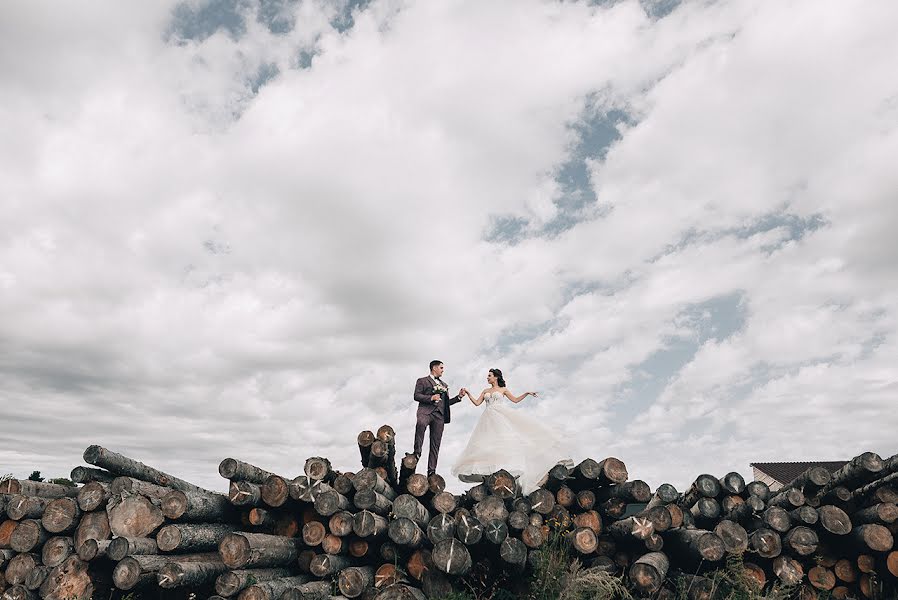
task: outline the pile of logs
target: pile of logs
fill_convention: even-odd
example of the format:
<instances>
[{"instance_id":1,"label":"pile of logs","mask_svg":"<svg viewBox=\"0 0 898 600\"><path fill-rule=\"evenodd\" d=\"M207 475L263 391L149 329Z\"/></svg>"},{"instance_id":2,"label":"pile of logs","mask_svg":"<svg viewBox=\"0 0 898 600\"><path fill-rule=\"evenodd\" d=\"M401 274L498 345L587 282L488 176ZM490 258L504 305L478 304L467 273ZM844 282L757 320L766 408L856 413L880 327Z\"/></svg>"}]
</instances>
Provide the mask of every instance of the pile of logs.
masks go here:
<instances>
[{"instance_id":1,"label":"pile of logs","mask_svg":"<svg viewBox=\"0 0 898 600\"><path fill-rule=\"evenodd\" d=\"M684 583L689 599L711 598L716 584L712 574L733 556L749 578L760 586L776 583L799 587L802 597L875 598L898 582L898 556L893 537L898 530L898 457L885 460L872 453L861 454L835 473L815 467L773 494L763 482L747 482L736 472L720 478L701 474L684 493L665 483L653 492L644 481L630 480L625 464L616 458L586 459L574 468L554 466L539 489L523 496L512 474L498 470L459 496L446 491L443 477L416 474L417 457L406 454L397 467L394 430L387 426L358 434L362 470L340 472L324 457L306 459L302 476L286 477L229 457L220 462L219 474L229 482L227 495L207 490L96 445L83 453L87 464L71 471L75 487L12 479L0 482L0 589L3 600L59 600L152 590L154 597L253 600L355 598L370 600L419 600L442 597L453 589L495 585L518 587L549 552L569 552L589 568L620 576L636 596L673 598Z\"/></svg>"}]
</instances>

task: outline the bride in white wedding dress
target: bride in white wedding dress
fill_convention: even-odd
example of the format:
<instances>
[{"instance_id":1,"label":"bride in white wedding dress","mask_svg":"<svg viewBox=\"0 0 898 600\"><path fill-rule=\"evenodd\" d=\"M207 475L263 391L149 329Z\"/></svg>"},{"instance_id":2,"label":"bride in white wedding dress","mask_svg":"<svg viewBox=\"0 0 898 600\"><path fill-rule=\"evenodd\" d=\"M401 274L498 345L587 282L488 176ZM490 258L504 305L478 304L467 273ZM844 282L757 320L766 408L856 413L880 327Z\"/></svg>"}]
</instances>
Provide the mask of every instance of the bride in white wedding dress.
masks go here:
<instances>
[{"instance_id":1,"label":"bride in white wedding dress","mask_svg":"<svg viewBox=\"0 0 898 600\"><path fill-rule=\"evenodd\" d=\"M505 469L517 478L524 493L528 494L534 490L552 467L559 463L572 467L573 463L564 449L562 435L539 421L512 408L509 402L517 404L528 396L538 397L535 392L528 392L516 397L506 387L501 371L497 369L489 369L487 380L491 387L483 390L477 399L465 392L475 406L486 405L464 449L450 471L464 482L479 482L489 475L501 469Z\"/></svg>"}]
</instances>

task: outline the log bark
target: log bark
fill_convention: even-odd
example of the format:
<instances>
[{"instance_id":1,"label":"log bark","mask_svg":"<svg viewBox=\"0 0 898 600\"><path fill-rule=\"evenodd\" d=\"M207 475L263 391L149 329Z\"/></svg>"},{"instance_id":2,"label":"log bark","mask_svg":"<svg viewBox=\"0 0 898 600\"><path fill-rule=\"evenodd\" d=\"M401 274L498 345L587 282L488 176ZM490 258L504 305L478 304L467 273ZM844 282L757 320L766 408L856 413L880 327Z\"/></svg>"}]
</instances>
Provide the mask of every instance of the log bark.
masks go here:
<instances>
[{"instance_id":1,"label":"log bark","mask_svg":"<svg viewBox=\"0 0 898 600\"><path fill-rule=\"evenodd\" d=\"M398 486L401 489L405 489L406 482L410 476L414 474L418 464L418 458L413 454L405 454L400 463Z\"/></svg>"},{"instance_id":2,"label":"log bark","mask_svg":"<svg viewBox=\"0 0 898 600\"><path fill-rule=\"evenodd\" d=\"M420 503L416 497L410 494L405 494L397 496L392 505L393 514L397 517L404 517L412 520L420 527L427 527L431 517L428 511L424 505Z\"/></svg>"},{"instance_id":3,"label":"log bark","mask_svg":"<svg viewBox=\"0 0 898 600\"><path fill-rule=\"evenodd\" d=\"M78 466L71 471L70 480L76 484L84 484L92 482L111 482L116 476L103 469L97 469L85 466Z\"/></svg>"},{"instance_id":4,"label":"log bark","mask_svg":"<svg viewBox=\"0 0 898 600\"><path fill-rule=\"evenodd\" d=\"M471 556L466 546L457 539L444 540L435 544L432 553L432 559L438 570L450 575L463 575L469 571L472 565Z\"/></svg>"},{"instance_id":5,"label":"log bark","mask_svg":"<svg viewBox=\"0 0 898 600\"><path fill-rule=\"evenodd\" d=\"M301 585L290 587L280 596L279 600L332 600L340 598L342 596L331 596L333 584L329 581L311 581Z\"/></svg>"},{"instance_id":6,"label":"log bark","mask_svg":"<svg viewBox=\"0 0 898 600\"><path fill-rule=\"evenodd\" d=\"M226 458L219 464L219 473L224 478L233 481L238 480L258 484L262 484L267 478L273 474L252 464L232 458Z\"/></svg>"},{"instance_id":7,"label":"log bark","mask_svg":"<svg viewBox=\"0 0 898 600\"><path fill-rule=\"evenodd\" d=\"M725 546L723 540L713 532L702 530L677 529L668 531L663 534L665 542L672 550L678 551L692 558L700 559L709 562L715 562L721 560L725 553Z\"/></svg>"},{"instance_id":8,"label":"log bark","mask_svg":"<svg viewBox=\"0 0 898 600\"><path fill-rule=\"evenodd\" d=\"M292 563L297 559L298 551L298 541L294 538L251 533L236 532L226 536L221 542L218 549L223 561L232 569L267 567L280 567Z\"/></svg>"},{"instance_id":9,"label":"log bark","mask_svg":"<svg viewBox=\"0 0 898 600\"><path fill-rule=\"evenodd\" d=\"M792 510L805 504L805 495L798 489L793 488L780 491L767 502L768 507L773 506L779 507L788 510Z\"/></svg>"},{"instance_id":10,"label":"log bark","mask_svg":"<svg viewBox=\"0 0 898 600\"><path fill-rule=\"evenodd\" d=\"M288 481L284 478L277 475L270 475L260 487L260 493L263 502L271 507L277 508L283 506L290 497L290 493Z\"/></svg>"},{"instance_id":11,"label":"log bark","mask_svg":"<svg viewBox=\"0 0 898 600\"><path fill-rule=\"evenodd\" d=\"M802 556L808 556L816 552L819 544L819 540L815 531L805 526L797 526L788 531L782 538L783 546L795 555Z\"/></svg>"},{"instance_id":12,"label":"log bark","mask_svg":"<svg viewBox=\"0 0 898 600\"><path fill-rule=\"evenodd\" d=\"M431 519L426 528L426 534L429 541L433 544L449 539L455 536L456 524L455 518L447 514L440 513Z\"/></svg>"},{"instance_id":13,"label":"log bark","mask_svg":"<svg viewBox=\"0 0 898 600\"><path fill-rule=\"evenodd\" d=\"M197 491L209 493L209 491L149 466L97 445L91 445L84 451L84 460L90 464L101 467L117 475L133 477L140 480L183 491Z\"/></svg>"},{"instance_id":14,"label":"log bark","mask_svg":"<svg viewBox=\"0 0 898 600\"><path fill-rule=\"evenodd\" d=\"M879 473L883 471L884 463L880 456L872 452L864 452L854 458L838 470L832 474L831 482L822 488L819 495L824 495L838 487L842 487L850 489L856 489L879 478Z\"/></svg>"},{"instance_id":15,"label":"log bark","mask_svg":"<svg viewBox=\"0 0 898 600\"><path fill-rule=\"evenodd\" d=\"M326 528L323 523L316 521L312 521L305 524L302 531L302 539L307 546L314 547L319 546L322 542L327 533Z\"/></svg>"},{"instance_id":16,"label":"log bark","mask_svg":"<svg viewBox=\"0 0 898 600\"><path fill-rule=\"evenodd\" d=\"M88 539L94 539L100 541L106 540L110 538L112 533L108 517L105 511L100 510L98 511L83 513L74 537L74 547L78 548Z\"/></svg>"},{"instance_id":17,"label":"log bark","mask_svg":"<svg viewBox=\"0 0 898 600\"><path fill-rule=\"evenodd\" d=\"M162 527L156 536L156 540L159 550L165 552L184 551L196 552L216 549L225 536L235 531L235 526L227 524L209 524L171 524Z\"/></svg>"},{"instance_id":18,"label":"log bark","mask_svg":"<svg viewBox=\"0 0 898 600\"><path fill-rule=\"evenodd\" d=\"M749 536L749 548L763 558L774 558L780 555L782 551L782 544L780 536L777 532L763 527L752 532Z\"/></svg>"},{"instance_id":19,"label":"log bark","mask_svg":"<svg viewBox=\"0 0 898 600\"><path fill-rule=\"evenodd\" d=\"M490 543L497 545L502 544L508 536L508 531L507 524L501 520L493 520L485 522L484 526L484 538Z\"/></svg>"},{"instance_id":20,"label":"log bark","mask_svg":"<svg viewBox=\"0 0 898 600\"><path fill-rule=\"evenodd\" d=\"M359 433L357 437L357 441L361 457L361 462L363 467L367 467L371 454L371 447L376 438L375 434L370 431L366 430Z\"/></svg>"},{"instance_id":21,"label":"log bark","mask_svg":"<svg viewBox=\"0 0 898 600\"><path fill-rule=\"evenodd\" d=\"M773 561L773 572L782 583L787 586L796 586L803 580L804 574L803 568L799 562L790 557L785 555L777 556Z\"/></svg>"},{"instance_id":22,"label":"log bark","mask_svg":"<svg viewBox=\"0 0 898 600\"><path fill-rule=\"evenodd\" d=\"M836 582L835 574L831 570L821 566L814 566L808 570L807 576L810 583L814 588L824 591L832 590L835 586Z\"/></svg>"},{"instance_id":23,"label":"log bark","mask_svg":"<svg viewBox=\"0 0 898 600\"><path fill-rule=\"evenodd\" d=\"M53 499L17 494L11 496L7 504L6 511L7 516L13 520L20 521L26 519L41 519L43 514L47 507Z\"/></svg>"},{"instance_id":24,"label":"log bark","mask_svg":"<svg viewBox=\"0 0 898 600\"><path fill-rule=\"evenodd\" d=\"M383 517L369 511L361 511L354 516L353 523L353 532L360 538L379 538L386 534L388 526L388 521Z\"/></svg>"},{"instance_id":25,"label":"log bark","mask_svg":"<svg viewBox=\"0 0 898 600\"><path fill-rule=\"evenodd\" d=\"M225 572L219 575L216 579L215 585L216 593L221 596L226 598L234 596L254 583L259 583L276 579L290 576L290 569L286 568L273 568L269 569L244 569Z\"/></svg>"},{"instance_id":26,"label":"log bark","mask_svg":"<svg viewBox=\"0 0 898 600\"><path fill-rule=\"evenodd\" d=\"M22 553L26 553L34 551L39 551L41 547L51 536L43 527L40 521L33 519L25 519L20 522L13 532L10 538L10 545L13 550Z\"/></svg>"},{"instance_id":27,"label":"log bark","mask_svg":"<svg viewBox=\"0 0 898 600\"><path fill-rule=\"evenodd\" d=\"M235 506L244 507L250 506L257 507L263 504L262 500L261 489L259 485L245 480L236 481L232 480L229 484L228 500Z\"/></svg>"},{"instance_id":28,"label":"log bark","mask_svg":"<svg viewBox=\"0 0 898 600\"><path fill-rule=\"evenodd\" d=\"M127 476L119 476L112 481L109 488L112 495L133 494L141 495L149 499L157 500L161 500L172 488L144 481Z\"/></svg>"},{"instance_id":29,"label":"log bark","mask_svg":"<svg viewBox=\"0 0 898 600\"><path fill-rule=\"evenodd\" d=\"M419 527L411 520L403 517L400 517L390 522L388 528L388 535L391 541L399 545L411 548L417 548L421 546L426 536Z\"/></svg>"},{"instance_id":30,"label":"log bark","mask_svg":"<svg viewBox=\"0 0 898 600\"><path fill-rule=\"evenodd\" d=\"M88 571L88 564L81 560L76 556L70 556L61 564L52 569L40 587L39 596L44 600L87 600L93 597L95 588L93 579Z\"/></svg>"},{"instance_id":31,"label":"log bark","mask_svg":"<svg viewBox=\"0 0 898 600\"><path fill-rule=\"evenodd\" d=\"M890 531L884 526L877 524L864 524L854 527L849 535L849 537L861 551L885 552L891 550L894 544L894 540Z\"/></svg>"},{"instance_id":32,"label":"log bark","mask_svg":"<svg viewBox=\"0 0 898 600\"><path fill-rule=\"evenodd\" d=\"M815 496L832 481L832 475L827 469L818 466L809 468L802 474L786 485L783 489L791 488L800 490L806 497L810 497Z\"/></svg>"},{"instance_id":33,"label":"log bark","mask_svg":"<svg viewBox=\"0 0 898 600\"><path fill-rule=\"evenodd\" d=\"M228 521L237 522L239 517L226 495L218 494L206 494L195 492L185 492L178 490L172 490L162 498L161 505L162 512L166 519L205 522L223 522Z\"/></svg>"},{"instance_id":34,"label":"log bark","mask_svg":"<svg viewBox=\"0 0 898 600\"><path fill-rule=\"evenodd\" d=\"M316 512L320 515L329 517L340 511L345 511L352 506L351 500L331 488L318 494L314 501L314 507ZM372 490L371 495L377 495ZM358 498L358 494L354 497Z\"/></svg>"},{"instance_id":35,"label":"log bark","mask_svg":"<svg viewBox=\"0 0 898 600\"><path fill-rule=\"evenodd\" d=\"M56 536L47 540L42 547L41 557L41 561L45 566L54 567L60 565L75 551L73 538L66 536Z\"/></svg>"},{"instance_id":36,"label":"log bark","mask_svg":"<svg viewBox=\"0 0 898 600\"><path fill-rule=\"evenodd\" d=\"M746 530L739 524L729 520L721 520L714 528L714 533L719 536L723 543L726 553L735 555L744 553L748 548L749 539Z\"/></svg>"},{"instance_id":37,"label":"log bark","mask_svg":"<svg viewBox=\"0 0 898 600\"><path fill-rule=\"evenodd\" d=\"M341 570L337 579L338 590L347 598L356 598L362 595L365 590L374 587L374 569L370 566L354 566Z\"/></svg>"},{"instance_id":38,"label":"log bark","mask_svg":"<svg viewBox=\"0 0 898 600\"><path fill-rule=\"evenodd\" d=\"M442 513L453 513L457 507L457 497L453 494L445 491L435 495L431 500L430 506L434 509L435 512Z\"/></svg>"},{"instance_id":39,"label":"log bark","mask_svg":"<svg viewBox=\"0 0 898 600\"><path fill-rule=\"evenodd\" d=\"M9 560L4 574L7 584L12 586L24 584L27 574L39 564L40 559L38 555L31 553L20 553Z\"/></svg>"},{"instance_id":40,"label":"log bark","mask_svg":"<svg viewBox=\"0 0 898 600\"><path fill-rule=\"evenodd\" d=\"M389 515L392 509L392 503L389 498L378 493L372 489L366 490L357 490L352 502L358 510L367 510L383 516ZM346 506L340 508L348 508L348 501Z\"/></svg>"},{"instance_id":41,"label":"log bark","mask_svg":"<svg viewBox=\"0 0 898 600\"><path fill-rule=\"evenodd\" d=\"M834 535L845 535L851 532L852 528L852 523L847 513L842 509L832 505L822 505L817 510L819 518L818 527Z\"/></svg>"},{"instance_id":42,"label":"log bark","mask_svg":"<svg viewBox=\"0 0 898 600\"><path fill-rule=\"evenodd\" d=\"M403 584L395 584L385 588L378 593L374 600L427 600L427 596L419 589Z\"/></svg>"},{"instance_id":43,"label":"log bark","mask_svg":"<svg viewBox=\"0 0 898 600\"><path fill-rule=\"evenodd\" d=\"M279 600L287 591L309 583L311 579L306 575L298 575L294 576L272 579L256 583L242 590L238 596L238 600Z\"/></svg>"},{"instance_id":44,"label":"log bark","mask_svg":"<svg viewBox=\"0 0 898 600\"><path fill-rule=\"evenodd\" d=\"M89 482L82 487L79 491L77 497L79 508L84 512L90 512L102 509L106 507L108 501L111 497L110 482Z\"/></svg>"},{"instance_id":45,"label":"log bark","mask_svg":"<svg viewBox=\"0 0 898 600\"><path fill-rule=\"evenodd\" d=\"M344 569L358 564L358 560L352 557L340 555L317 554L311 562L310 569L313 575L317 577L326 577L334 575Z\"/></svg>"},{"instance_id":46,"label":"log bark","mask_svg":"<svg viewBox=\"0 0 898 600\"><path fill-rule=\"evenodd\" d=\"M50 499L76 496L79 488L44 482L14 479L12 478L0 481L0 494L31 496L35 496Z\"/></svg>"},{"instance_id":47,"label":"log bark","mask_svg":"<svg viewBox=\"0 0 898 600\"><path fill-rule=\"evenodd\" d=\"M593 554L596 550L598 546L598 541L596 533L591 529L587 527L577 527L575 530L569 533L569 538L571 545L577 553L584 556Z\"/></svg>"},{"instance_id":48,"label":"log bark","mask_svg":"<svg viewBox=\"0 0 898 600\"><path fill-rule=\"evenodd\" d=\"M342 537L351 534L353 530L353 513L346 511L339 511L330 517L328 525L328 529L335 535Z\"/></svg>"},{"instance_id":49,"label":"log bark","mask_svg":"<svg viewBox=\"0 0 898 600\"><path fill-rule=\"evenodd\" d=\"M644 555L637 559L631 566L629 570L629 577L631 582L642 595L650 595L656 593L660 588L667 575L669 567L669 559L664 553L658 552L653 552Z\"/></svg>"},{"instance_id":50,"label":"log bark","mask_svg":"<svg viewBox=\"0 0 898 600\"><path fill-rule=\"evenodd\" d=\"M191 586L201 586L215 581L217 577L229 569L222 561L180 563L176 561L177 557L172 557L173 561L162 566L157 573L157 584L164 589Z\"/></svg>"},{"instance_id":51,"label":"log bark","mask_svg":"<svg viewBox=\"0 0 898 600\"><path fill-rule=\"evenodd\" d=\"M41 518L41 523L46 530L51 533L65 533L74 532L80 520L81 512L76 499L68 497L52 500L46 507Z\"/></svg>"},{"instance_id":52,"label":"log bark","mask_svg":"<svg viewBox=\"0 0 898 600\"><path fill-rule=\"evenodd\" d=\"M194 562L205 563L214 563L220 561L217 553L200 553L174 556L162 555L130 555L119 561L113 569L112 577L115 587L122 590L128 590L140 587L152 586L157 584L157 572L168 563L176 561L182 563Z\"/></svg>"},{"instance_id":53,"label":"log bark","mask_svg":"<svg viewBox=\"0 0 898 600\"><path fill-rule=\"evenodd\" d=\"M107 556L107 551L111 542L110 540L99 541L94 539L87 539L77 550L77 555L82 561L87 562ZM46 549L46 543L44 548Z\"/></svg>"},{"instance_id":54,"label":"log bark","mask_svg":"<svg viewBox=\"0 0 898 600\"><path fill-rule=\"evenodd\" d=\"M898 517L898 506L891 503L879 503L864 509L859 510L853 513L851 517L852 523L856 525L865 524L889 524L895 522Z\"/></svg>"},{"instance_id":55,"label":"log bark","mask_svg":"<svg viewBox=\"0 0 898 600\"><path fill-rule=\"evenodd\" d=\"M597 495L597 499L604 500L608 498L618 498L623 500L628 503L647 503L651 498L651 490L647 483L641 480L634 480L602 488Z\"/></svg>"},{"instance_id":56,"label":"log bark","mask_svg":"<svg viewBox=\"0 0 898 600\"><path fill-rule=\"evenodd\" d=\"M141 555L154 555L159 554L159 550L156 538L138 538L118 537L111 540L106 552L108 557L112 560L119 561L128 556Z\"/></svg>"},{"instance_id":57,"label":"log bark","mask_svg":"<svg viewBox=\"0 0 898 600\"><path fill-rule=\"evenodd\" d=\"M531 510L540 514L546 515L550 513L555 506L556 495L545 489L537 489L528 496ZM565 490L570 488L561 488Z\"/></svg>"},{"instance_id":58,"label":"log bark","mask_svg":"<svg viewBox=\"0 0 898 600\"><path fill-rule=\"evenodd\" d=\"M124 537L146 537L157 529L164 523L164 517L160 509L143 496L129 496L125 497L113 496L107 506L107 512L112 533L117 536Z\"/></svg>"},{"instance_id":59,"label":"log bark","mask_svg":"<svg viewBox=\"0 0 898 600\"><path fill-rule=\"evenodd\" d=\"M478 543L483 537L484 529L482 523L472 515L462 514L456 520L456 537L467 546L471 546Z\"/></svg>"}]
</instances>

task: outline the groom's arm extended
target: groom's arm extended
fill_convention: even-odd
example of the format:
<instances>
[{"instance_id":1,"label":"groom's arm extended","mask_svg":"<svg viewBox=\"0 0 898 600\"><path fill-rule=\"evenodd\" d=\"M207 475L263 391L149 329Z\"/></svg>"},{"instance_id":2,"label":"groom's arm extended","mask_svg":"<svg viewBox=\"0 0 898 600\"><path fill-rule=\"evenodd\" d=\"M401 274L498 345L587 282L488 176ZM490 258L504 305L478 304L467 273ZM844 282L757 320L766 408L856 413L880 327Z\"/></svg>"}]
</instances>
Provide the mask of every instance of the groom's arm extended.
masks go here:
<instances>
[{"instance_id":1,"label":"groom's arm extended","mask_svg":"<svg viewBox=\"0 0 898 600\"><path fill-rule=\"evenodd\" d=\"M425 393L427 386L426 378L421 379L417 380L414 392L414 401L425 404L433 404L433 400L431 395Z\"/></svg>"},{"instance_id":2,"label":"groom's arm extended","mask_svg":"<svg viewBox=\"0 0 898 600\"><path fill-rule=\"evenodd\" d=\"M460 391L458 395L455 397L449 399L449 405L452 405L461 401L464 394L464 391Z\"/></svg>"}]
</instances>

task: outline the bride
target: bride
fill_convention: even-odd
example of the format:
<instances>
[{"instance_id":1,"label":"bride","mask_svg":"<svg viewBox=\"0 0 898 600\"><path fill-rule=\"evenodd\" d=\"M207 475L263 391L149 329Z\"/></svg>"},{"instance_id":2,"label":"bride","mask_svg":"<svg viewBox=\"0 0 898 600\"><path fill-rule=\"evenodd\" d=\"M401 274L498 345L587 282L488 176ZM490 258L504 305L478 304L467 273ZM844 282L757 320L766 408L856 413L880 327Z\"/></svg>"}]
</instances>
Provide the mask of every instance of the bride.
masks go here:
<instances>
[{"instance_id":1,"label":"bride","mask_svg":"<svg viewBox=\"0 0 898 600\"><path fill-rule=\"evenodd\" d=\"M564 452L561 435L537 420L514 409L506 403L506 399L516 404L528 396L539 397L536 392L528 392L516 397L507 388L500 369L489 369L487 380L491 387L484 389L476 400L468 391L464 392L475 406L486 405L464 449L450 471L464 482L479 482L489 475L503 468L519 479L523 493L528 494L537 488L552 467L559 463L572 467L573 463Z\"/></svg>"}]
</instances>

